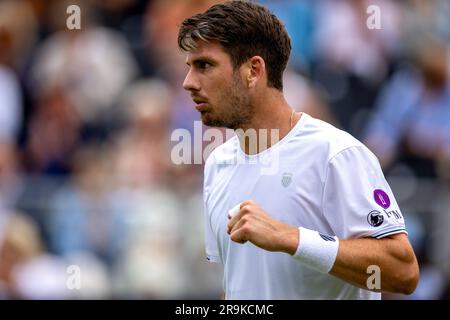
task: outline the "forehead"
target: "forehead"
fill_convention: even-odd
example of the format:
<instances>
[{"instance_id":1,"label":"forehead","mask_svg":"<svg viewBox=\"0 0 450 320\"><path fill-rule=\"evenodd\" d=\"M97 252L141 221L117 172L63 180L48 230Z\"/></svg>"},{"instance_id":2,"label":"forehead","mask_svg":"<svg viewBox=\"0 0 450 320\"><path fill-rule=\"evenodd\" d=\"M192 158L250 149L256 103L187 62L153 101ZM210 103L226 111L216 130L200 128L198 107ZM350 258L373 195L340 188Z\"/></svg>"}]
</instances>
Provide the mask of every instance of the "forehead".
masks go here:
<instances>
[{"instance_id":1,"label":"forehead","mask_svg":"<svg viewBox=\"0 0 450 320\"><path fill-rule=\"evenodd\" d=\"M229 55L225 51L223 47L220 43L216 41L210 42L201 41L197 41L197 48L191 50L187 52L186 63L190 64L192 62L196 60L202 59L206 59L213 60L219 62L227 62L225 61L231 62Z\"/></svg>"}]
</instances>

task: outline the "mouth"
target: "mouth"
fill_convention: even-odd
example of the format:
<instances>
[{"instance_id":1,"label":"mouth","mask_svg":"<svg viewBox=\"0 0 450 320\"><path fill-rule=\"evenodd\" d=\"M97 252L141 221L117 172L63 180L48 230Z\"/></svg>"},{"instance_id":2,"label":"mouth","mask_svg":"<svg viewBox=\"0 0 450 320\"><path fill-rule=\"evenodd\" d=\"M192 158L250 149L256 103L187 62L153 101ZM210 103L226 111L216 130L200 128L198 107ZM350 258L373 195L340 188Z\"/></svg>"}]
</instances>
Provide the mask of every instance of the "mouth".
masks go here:
<instances>
[{"instance_id":1,"label":"mouth","mask_svg":"<svg viewBox=\"0 0 450 320\"><path fill-rule=\"evenodd\" d=\"M198 111L202 113L206 112L207 110L207 103L203 103L205 102L201 103L200 103L196 105L197 112Z\"/></svg>"},{"instance_id":2,"label":"mouth","mask_svg":"<svg viewBox=\"0 0 450 320\"><path fill-rule=\"evenodd\" d=\"M198 99L194 98L193 100L196 104L196 106L195 106L197 110L198 111L202 113L203 113L207 111L208 104L205 100L201 99Z\"/></svg>"}]
</instances>

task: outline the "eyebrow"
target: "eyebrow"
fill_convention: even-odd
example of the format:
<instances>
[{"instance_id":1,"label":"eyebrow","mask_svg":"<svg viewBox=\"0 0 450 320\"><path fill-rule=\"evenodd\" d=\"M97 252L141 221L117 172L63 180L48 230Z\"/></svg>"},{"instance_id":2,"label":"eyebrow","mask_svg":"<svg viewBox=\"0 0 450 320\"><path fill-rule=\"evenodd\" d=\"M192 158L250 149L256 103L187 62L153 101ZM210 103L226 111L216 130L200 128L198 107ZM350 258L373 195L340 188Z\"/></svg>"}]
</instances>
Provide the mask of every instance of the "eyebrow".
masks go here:
<instances>
[{"instance_id":1,"label":"eyebrow","mask_svg":"<svg viewBox=\"0 0 450 320\"><path fill-rule=\"evenodd\" d=\"M216 60L211 58L207 56L200 56L189 62L190 61L186 61L186 64L189 66L191 66L191 64L195 64L199 62L207 62L212 64L216 64L217 62Z\"/></svg>"}]
</instances>

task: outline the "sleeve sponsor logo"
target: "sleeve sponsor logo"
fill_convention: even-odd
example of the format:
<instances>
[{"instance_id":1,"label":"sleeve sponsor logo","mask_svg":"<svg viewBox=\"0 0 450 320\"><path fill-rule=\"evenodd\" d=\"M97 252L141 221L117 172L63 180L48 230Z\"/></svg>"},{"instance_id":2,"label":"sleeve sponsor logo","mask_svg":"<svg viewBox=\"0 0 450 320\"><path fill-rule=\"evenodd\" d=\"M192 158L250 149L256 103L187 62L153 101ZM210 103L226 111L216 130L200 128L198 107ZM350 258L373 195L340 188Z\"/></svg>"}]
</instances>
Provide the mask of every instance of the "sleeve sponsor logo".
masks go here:
<instances>
[{"instance_id":1,"label":"sleeve sponsor logo","mask_svg":"<svg viewBox=\"0 0 450 320\"><path fill-rule=\"evenodd\" d=\"M380 189L376 189L375 191L374 189L374 198L375 202L379 205L384 209L385 209L389 208L390 204L390 200L389 197L386 192Z\"/></svg>"},{"instance_id":2,"label":"sleeve sponsor logo","mask_svg":"<svg viewBox=\"0 0 450 320\"><path fill-rule=\"evenodd\" d=\"M403 221L403 217L401 213L399 211L395 210L388 211L384 210L384 212L388 218L392 219L393 218L398 221Z\"/></svg>"},{"instance_id":3,"label":"sleeve sponsor logo","mask_svg":"<svg viewBox=\"0 0 450 320\"><path fill-rule=\"evenodd\" d=\"M383 214L379 211L378 210L374 210L370 212L367 217L367 221L371 226L376 227L380 226L384 222L384 218Z\"/></svg>"},{"instance_id":4,"label":"sleeve sponsor logo","mask_svg":"<svg viewBox=\"0 0 450 320\"><path fill-rule=\"evenodd\" d=\"M391 222L389 223L403 224L404 220L402 214L397 210L389 210L391 211L383 210L382 211L376 210L372 210L367 216L367 221L371 226L376 227L382 225L386 218Z\"/></svg>"}]
</instances>

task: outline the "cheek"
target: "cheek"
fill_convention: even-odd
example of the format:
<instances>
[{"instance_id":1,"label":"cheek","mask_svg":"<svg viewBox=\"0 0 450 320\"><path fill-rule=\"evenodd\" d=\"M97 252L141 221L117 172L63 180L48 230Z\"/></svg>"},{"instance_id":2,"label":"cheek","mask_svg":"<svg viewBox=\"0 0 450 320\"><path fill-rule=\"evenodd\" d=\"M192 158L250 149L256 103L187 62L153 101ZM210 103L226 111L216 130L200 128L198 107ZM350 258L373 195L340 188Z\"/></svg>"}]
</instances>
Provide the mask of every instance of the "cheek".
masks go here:
<instances>
[{"instance_id":1,"label":"cheek","mask_svg":"<svg viewBox=\"0 0 450 320\"><path fill-rule=\"evenodd\" d=\"M228 104L239 91L240 93L240 79L236 79L233 75L218 73L214 75L205 79L203 83L205 91L209 98L211 103L219 106Z\"/></svg>"},{"instance_id":2,"label":"cheek","mask_svg":"<svg viewBox=\"0 0 450 320\"><path fill-rule=\"evenodd\" d=\"M223 101L220 100L226 99L228 94L229 94L229 85L225 82L220 79L215 81L210 81L206 83L206 87L209 92L211 99L212 99L216 100L214 102L219 104Z\"/></svg>"}]
</instances>

